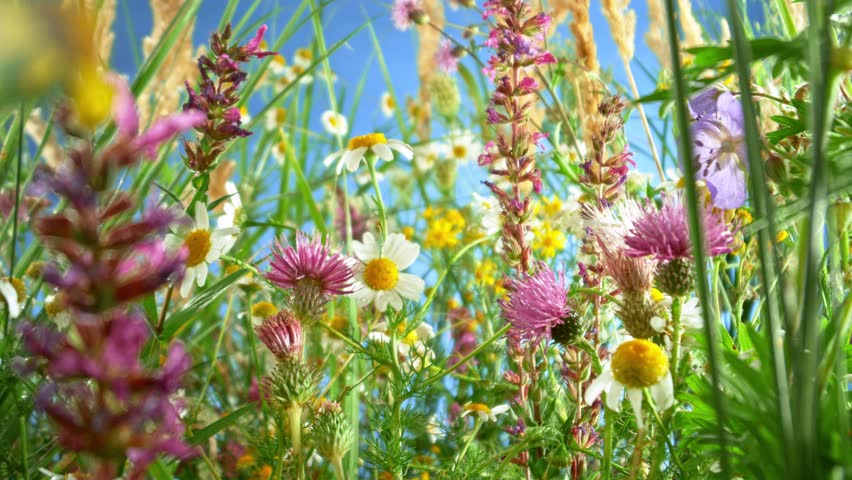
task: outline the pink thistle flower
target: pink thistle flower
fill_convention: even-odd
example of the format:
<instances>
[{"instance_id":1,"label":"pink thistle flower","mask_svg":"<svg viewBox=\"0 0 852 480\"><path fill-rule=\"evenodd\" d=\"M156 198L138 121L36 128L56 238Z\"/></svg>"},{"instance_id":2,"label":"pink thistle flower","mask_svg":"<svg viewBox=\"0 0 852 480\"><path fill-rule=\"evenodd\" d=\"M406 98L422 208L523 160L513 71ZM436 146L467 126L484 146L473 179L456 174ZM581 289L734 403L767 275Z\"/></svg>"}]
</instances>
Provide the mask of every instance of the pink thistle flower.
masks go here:
<instances>
[{"instance_id":1,"label":"pink thistle flower","mask_svg":"<svg viewBox=\"0 0 852 480\"><path fill-rule=\"evenodd\" d=\"M405 31L410 28L412 24L421 22L425 14L420 0L395 0L391 8L391 17L396 28L401 31Z\"/></svg>"},{"instance_id":2,"label":"pink thistle flower","mask_svg":"<svg viewBox=\"0 0 852 480\"><path fill-rule=\"evenodd\" d=\"M662 208L658 210L650 206L645 207L644 214L638 217L624 239L625 243L628 247L626 254L634 257L650 255L661 261L667 261L684 258L692 258L691 243L686 209L680 196L671 195L664 198ZM732 252L733 234L721 213L701 205L699 211L703 228L705 252L711 257Z\"/></svg>"},{"instance_id":3,"label":"pink thistle flower","mask_svg":"<svg viewBox=\"0 0 852 480\"><path fill-rule=\"evenodd\" d=\"M519 278L507 280L505 286L509 292L508 299L500 300L499 303L504 317L512 326L511 334L516 335L519 339L529 341L538 341L544 338L550 338L552 328L563 323L564 319L571 313L571 308L567 304L567 291L565 275L564 271L555 272L542 262L538 262L536 272L531 274L523 273Z\"/></svg>"},{"instance_id":4,"label":"pink thistle flower","mask_svg":"<svg viewBox=\"0 0 852 480\"><path fill-rule=\"evenodd\" d=\"M626 254L623 248L612 248L612 244L605 240L606 237L597 237L601 252L601 264L603 271L615 281L621 291L630 293L650 291L654 280L654 274L657 262L647 257L633 257Z\"/></svg>"},{"instance_id":5,"label":"pink thistle flower","mask_svg":"<svg viewBox=\"0 0 852 480\"><path fill-rule=\"evenodd\" d=\"M452 73L457 71L459 59L455 52L454 46L450 40L446 39L442 39L436 54L436 62L441 70L446 73Z\"/></svg>"},{"instance_id":6,"label":"pink thistle flower","mask_svg":"<svg viewBox=\"0 0 852 480\"><path fill-rule=\"evenodd\" d=\"M318 237L310 238L300 232L297 236L295 247L291 246L284 247L278 242L270 264L271 271L266 274L267 279L280 288L294 290L293 306L302 321L307 321L321 314L329 295L345 295L351 293L353 273L345 256L331 251L328 242L323 242Z\"/></svg>"},{"instance_id":7,"label":"pink thistle flower","mask_svg":"<svg viewBox=\"0 0 852 480\"><path fill-rule=\"evenodd\" d=\"M283 310L275 315L266 318L261 325L257 327L255 331L260 339L277 358L288 358L301 359L303 345L302 326L298 319L289 310Z\"/></svg>"}]
</instances>

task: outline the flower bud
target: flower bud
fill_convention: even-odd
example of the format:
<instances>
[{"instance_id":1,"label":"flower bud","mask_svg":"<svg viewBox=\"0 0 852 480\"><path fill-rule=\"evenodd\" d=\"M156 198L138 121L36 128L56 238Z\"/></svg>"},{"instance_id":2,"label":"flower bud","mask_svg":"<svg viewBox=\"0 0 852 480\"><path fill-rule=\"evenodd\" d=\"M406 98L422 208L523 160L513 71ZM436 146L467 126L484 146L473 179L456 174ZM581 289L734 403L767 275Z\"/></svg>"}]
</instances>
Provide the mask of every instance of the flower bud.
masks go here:
<instances>
[{"instance_id":1,"label":"flower bud","mask_svg":"<svg viewBox=\"0 0 852 480\"><path fill-rule=\"evenodd\" d=\"M445 117L455 117L458 113L461 101L458 87L456 82L451 76L445 75L436 75L430 83L430 88L436 111L441 115Z\"/></svg>"},{"instance_id":2,"label":"flower bud","mask_svg":"<svg viewBox=\"0 0 852 480\"><path fill-rule=\"evenodd\" d=\"M301 359L303 350L302 327L298 319L289 310L284 310L272 316L267 317L260 326L256 327L256 332L259 338L276 357L280 359L290 358L297 359Z\"/></svg>"},{"instance_id":3,"label":"flower bud","mask_svg":"<svg viewBox=\"0 0 852 480\"><path fill-rule=\"evenodd\" d=\"M310 368L300 360L290 357L285 357L279 361L275 369L270 375L263 378L263 391L265 396L274 404L285 410L301 407L311 399L315 392L319 380L315 370Z\"/></svg>"},{"instance_id":4,"label":"flower bud","mask_svg":"<svg viewBox=\"0 0 852 480\"><path fill-rule=\"evenodd\" d=\"M662 263L657 266L655 280L658 288L662 292L672 296L682 296L687 294L692 288L695 278L695 272L693 262L688 258L675 258L675 259Z\"/></svg>"},{"instance_id":5,"label":"flower bud","mask_svg":"<svg viewBox=\"0 0 852 480\"><path fill-rule=\"evenodd\" d=\"M353 440L351 425L347 420L339 404L335 402L323 401L315 413L311 435L314 444L318 453L330 462L338 462L350 450Z\"/></svg>"},{"instance_id":6,"label":"flower bud","mask_svg":"<svg viewBox=\"0 0 852 480\"><path fill-rule=\"evenodd\" d=\"M652 326L652 319L656 317L660 317L664 315L662 308L658 303L653 300L647 292L623 292L622 303L617 313L621 319L624 326L630 335L636 338L645 339L649 338L658 333Z\"/></svg>"}]
</instances>

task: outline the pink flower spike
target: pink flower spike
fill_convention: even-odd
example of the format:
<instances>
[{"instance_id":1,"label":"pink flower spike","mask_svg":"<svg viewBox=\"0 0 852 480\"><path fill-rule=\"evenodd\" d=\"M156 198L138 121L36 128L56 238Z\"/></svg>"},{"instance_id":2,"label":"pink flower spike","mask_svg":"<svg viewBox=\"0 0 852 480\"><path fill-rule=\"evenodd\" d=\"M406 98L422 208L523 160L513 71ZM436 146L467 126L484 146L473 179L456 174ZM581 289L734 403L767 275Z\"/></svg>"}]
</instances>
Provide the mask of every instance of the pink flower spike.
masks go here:
<instances>
[{"instance_id":1,"label":"pink flower spike","mask_svg":"<svg viewBox=\"0 0 852 480\"><path fill-rule=\"evenodd\" d=\"M518 88L521 92L526 94L533 93L538 91L539 86L537 82L534 78L530 77L524 77L518 84Z\"/></svg>"},{"instance_id":2,"label":"pink flower spike","mask_svg":"<svg viewBox=\"0 0 852 480\"><path fill-rule=\"evenodd\" d=\"M132 138L138 134L139 122L135 99L125 79L117 75L111 75L110 79L117 91L117 95L113 105L113 118L117 128L119 137Z\"/></svg>"},{"instance_id":3,"label":"pink flower spike","mask_svg":"<svg viewBox=\"0 0 852 480\"><path fill-rule=\"evenodd\" d=\"M239 123L241 120L241 114L239 108L234 107L227 110L224 114L223 118L228 122L235 123Z\"/></svg>"},{"instance_id":4,"label":"pink flower spike","mask_svg":"<svg viewBox=\"0 0 852 480\"><path fill-rule=\"evenodd\" d=\"M538 55L535 59L535 64L538 65L553 64L557 63L556 58L549 52L545 52Z\"/></svg>"},{"instance_id":5,"label":"pink flower spike","mask_svg":"<svg viewBox=\"0 0 852 480\"><path fill-rule=\"evenodd\" d=\"M170 139L186 130L197 127L207 120L207 114L201 111L191 109L159 120L146 131L135 139L133 143L134 147L140 150L144 150L145 154L150 158L154 158L158 147Z\"/></svg>"},{"instance_id":6,"label":"pink flower spike","mask_svg":"<svg viewBox=\"0 0 852 480\"><path fill-rule=\"evenodd\" d=\"M246 46L246 52L250 55L258 52L260 44L262 41L264 35L268 28L266 24L262 24L258 29L256 35Z\"/></svg>"}]
</instances>

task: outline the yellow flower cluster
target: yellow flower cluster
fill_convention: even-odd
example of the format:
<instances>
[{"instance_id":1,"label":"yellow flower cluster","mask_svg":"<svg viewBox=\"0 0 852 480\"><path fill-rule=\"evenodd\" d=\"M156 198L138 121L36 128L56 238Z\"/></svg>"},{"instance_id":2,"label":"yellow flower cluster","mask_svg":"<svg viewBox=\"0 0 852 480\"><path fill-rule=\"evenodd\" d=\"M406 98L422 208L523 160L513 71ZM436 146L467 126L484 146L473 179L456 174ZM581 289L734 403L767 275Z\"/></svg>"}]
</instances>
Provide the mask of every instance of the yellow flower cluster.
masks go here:
<instances>
[{"instance_id":1,"label":"yellow flower cluster","mask_svg":"<svg viewBox=\"0 0 852 480\"><path fill-rule=\"evenodd\" d=\"M567 240L565 234L560 230L555 228L548 222L544 222L538 227L533 229L534 236L532 246L540 258L545 259L551 259L555 257L557 253L563 249Z\"/></svg>"},{"instance_id":2,"label":"yellow flower cluster","mask_svg":"<svg viewBox=\"0 0 852 480\"><path fill-rule=\"evenodd\" d=\"M466 223L464 217L459 210L427 207L423 212L423 216L427 223L427 227L423 244L427 248L452 248L458 246Z\"/></svg>"}]
</instances>

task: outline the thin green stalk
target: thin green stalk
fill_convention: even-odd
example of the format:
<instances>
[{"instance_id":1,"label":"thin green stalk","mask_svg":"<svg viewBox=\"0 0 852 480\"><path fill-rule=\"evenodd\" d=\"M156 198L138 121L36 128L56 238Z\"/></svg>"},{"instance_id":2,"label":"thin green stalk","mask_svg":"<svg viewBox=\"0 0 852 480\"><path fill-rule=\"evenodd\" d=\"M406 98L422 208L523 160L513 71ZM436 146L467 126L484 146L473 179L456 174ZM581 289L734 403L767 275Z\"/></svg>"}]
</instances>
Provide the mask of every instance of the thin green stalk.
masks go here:
<instances>
[{"instance_id":1,"label":"thin green stalk","mask_svg":"<svg viewBox=\"0 0 852 480\"><path fill-rule=\"evenodd\" d=\"M610 480L612 473L612 465L614 442L614 423L613 412L604 406L604 421L605 425L604 440L604 450L602 464L602 475L605 480Z\"/></svg>"},{"instance_id":2,"label":"thin green stalk","mask_svg":"<svg viewBox=\"0 0 852 480\"><path fill-rule=\"evenodd\" d=\"M744 33L739 9L733 0L728 0L736 63L741 89L741 102L743 109L747 151L751 181L751 202L757 217L766 219L768 227L758 230L758 254L760 262L761 291L764 299L765 317L768 321L769 331L766 338L772 359L773 379L776 390L776 406L779 412L779 421L782 432L788 472L794 473L799 466L796 460L796 451L785 353L778 343L782 338L784 312L793 313L783 304L788 300L779 301L778 285L782 285L781 291L788 290L783 287L784 279L778 272L782 272L778 253L774 246L776 231L774 205L766 188L764 166L758 141L760 135L755 122L756 114L751 96L750 53ZM790 322L786 321L786 328L790 329ZM737 317L731 321L739 321Z\"/></svg>"},{"instance_id":3,"label":"thin green stalk","mask_svg":"<svg viewBox=\"0 0 852 480\"><path fill-rule=\"evenodd\" d=\"M223 322L210 364L210 368L207 373L205 381L200 393L199 397L191 411L189 418L194 418L204 399L215 369L219 352L225 335L229 330L229 326L233 300L233 295L230 294Z\"/></svg>"},{"instance_id":4,"label":"thin green stalk","mask_svg":"<svg viewBox=\"0 0 852 480\"><path fill-rule=\"evenodd\" d=\"M28 440L28 436L26 418L21 415L20 420L21 439L22 455L22 465L25 479L29 480L30 477L29 472L29 459Z\"/></svg>"},{"instance_id":5,"label":"thin green stalk","mask_svg":"<svg viewBox=\"0 0 852 480\"><path fill-rule=\"evenodd\" d=\"M466 453L470 445L475 438L483 423L481 419L477 415L475 418L475 425L459 454L458 458L455 461L456 465L460 464Z\"/></svg>"},{"instance_id":6,"label":"thin green stalk","mask_svg":"<svg viewBox=\"0 0 852 480\"><path fill-rule=\"evenodd\" d=\"M673 325L673 332L671 356L671 370L674 392L678 391L677 390L679 375L681 336L681 317L682 297L676 295L672 300L672 305L671 310Z\"/></svg>"},{"instance_id":7,"label":"thin green stalk","mask_svg":"<svg viewBox=\"0 0 852 480\"><path fill-rule=\"evenodd\" d=\"M423 388L435 382L448 375L466 363L491 344L506 333L512 325L506 324L496 332L489 338L480 344L472 351L467 355L463 357L451 367L429 378L423 382Z\"/></svg>"},{"instance_id":8,"label":"thin green stalk","mask_svg":"<svg viewBox=\"0 0 852 480\"><path fill-rule=\"evenodd\" d=\"M788 38L791 39L795 38L797 34L796 27L787 3L787 0L775 0L775 6L781 16L785 32Z\"/></svg>"},{"instance_id":9,"label":"thin green stalk","mask_svg":"<svg viewBox=\"0 0 852 480\"><path fill-rule=\"evenodd\" d=\"M701 308L710 366L711 381L713 388L713 404L716 415L720 453L721 474L725 478L731 478L731 473L728 446L728 440L725 428L727 421L726 405L720 386L720 362L718 322L714 321L714 313L709 309L710 304L706 262L703 246L703 227L699 215L700 201L695 184L696 168L692 161L686 161L682 164L686 179L686 197L691 240L695 263L697 293ZM674 0L666 0L667 26L672 66L676 121L680 132L678 144L680 151L680 158L693 159L689 134L688 114L686 105L687 95L680 56L680 44L675 20L676 16Z\"/></svg>"},{"instance_id":10,"label":"thin green stalk","mask_svg":"<svg viewBox=\"0 0 852 480\"><path fill-rule=\"evenodd\" d=\"M13 271L16 260L16 248L18 228L18 216L20 199L21 181L21 174L23 150L24 146L24 125L25 121L24 114L24 105L22 104L20 108L18 127L18 142L16 171L15 192L12 219L12 238L10 248L9 276L13 277Z\"/></svg>"},{"instance_id":11,"label":"thin green stalk","mask_svg":"<svg viewBox=\"0 0 852 480\"><path fill-rule=\"evenodd\" d=\"M384 205L382 194L378 182L375 166L375 156L372 154L368 154L367 158L367 162L372 184L376 194L377 205L380 224L380 228L383 240L387 238L387 214Z\"/></svg>"},{"instance_id":12,"label":"thin green stalk","mask_svg":"<svg viewBox=\"0 0 852 480\"><path fill-rule=\"evenodd\" d=\"M342 457L338 456L334 458L333 464L337 479L345 480L346 478L345 471L343 467L342 461Z\"/></svg>"},{"instance_id":13,"label":"thin green stalk","mask_svg":"<svg viewBox=\"0 0 852 480\"><path fill-rule=\"evenodd\" d=\"M796 344L795 379L798 385L794 403L795 423L798 427L797 436L801 471L816 478L821 477L820 447L818 433L819 418L818 414L819 394L817 387L820 311L820 265L824 246L823 233L828 203L826 169L828 134L832 120L838 76L837 72L830 68L830 57L832 45L829 18L834 6L834 0L806 2L810 27L808 38L808 55L810 71L811 107L810 116L811 140L811 184L806 229L800 239L806 248L804 285L802 291L802 306L800 319L801 335Z\"/></svg>"},{"instance_id":14,"label":"thin green stalk","mask_svg":"<svg viewBox=\"0 0 852 480\"><path fill-rule=\"evenodd\" d=\"M297 479L301 480L305 478L304 466L302 460L302 446L301 442L302 424L302 406L292 406L287 411L290 428L291 442L292 451L295 458L294 464L297 472Z\"/></svg>"}]
</instances>

